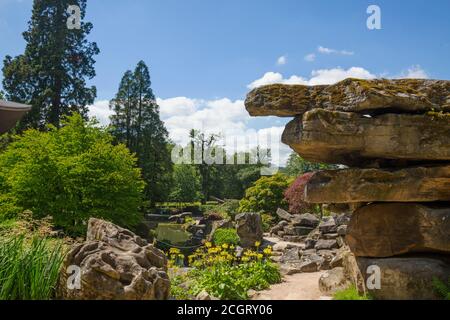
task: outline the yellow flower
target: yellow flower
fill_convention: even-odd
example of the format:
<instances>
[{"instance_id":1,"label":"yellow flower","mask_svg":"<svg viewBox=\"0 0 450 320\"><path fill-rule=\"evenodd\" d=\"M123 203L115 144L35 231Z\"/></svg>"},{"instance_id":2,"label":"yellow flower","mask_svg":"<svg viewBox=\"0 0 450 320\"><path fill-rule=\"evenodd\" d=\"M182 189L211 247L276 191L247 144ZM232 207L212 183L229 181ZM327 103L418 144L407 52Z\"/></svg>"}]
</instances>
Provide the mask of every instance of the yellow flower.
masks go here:
<instances>
[{"instance_id":1,"label":"yellow flower","mask_svg":"<svg viewBox=\"0 0 450 320\"><path fill-rule=\"evenodd\" d=\"M244 262L248 262L250 259L247 257L242 257L241 261Z\"/></svg>"},{"instance_id":2,"label":"yellow flower","mask_svg":"<svg viewBox=\"0 0 450 320\"><path fill-rule=\"evenodd\" d=\"M258 242L255 242L255 247L258 248L261 246L261 242L260 241L256 241Z\"/></svg>"},{"instance_id":3,"label":"yellow flower","mask_svg":"<svg viewBox=\"0 0 450 320\"><path fill-rule=\"evenodd\" d=\"M210 242L206 242L205 245L206 248L211 248L212 247L212 243Z\"/></svg>"},{"instance_id":4,"label":"yellow flower","mask_svg":"<svg viewBox=\"0 0 450 320\"><path fill-rule=\"evenodd\" d=\"M263 254L258 254L257 256L258 260L264 259L263 258Z\"/></svg>"},{"instance_id":5,"label":"yellow flower","mask_svg":"<svg viewBox=\"0 0 450 320\"><path fill-rule=\"evenodd\" d=\"M272 254L272 250L269 246L267 249L266 247L263 251L264 254L268 255L268 256Z\"/></svg>"},{"instance_id":6,"label":"yellow flower","mask_svg":"<svg viewBox=\"0 0 450 320\"><path fill-rule=\"evenodd\" d=\"M229 245L227 244L223 244L222 247L224 249L228 249L229 247Z\"/></svg>"}]
</instances>

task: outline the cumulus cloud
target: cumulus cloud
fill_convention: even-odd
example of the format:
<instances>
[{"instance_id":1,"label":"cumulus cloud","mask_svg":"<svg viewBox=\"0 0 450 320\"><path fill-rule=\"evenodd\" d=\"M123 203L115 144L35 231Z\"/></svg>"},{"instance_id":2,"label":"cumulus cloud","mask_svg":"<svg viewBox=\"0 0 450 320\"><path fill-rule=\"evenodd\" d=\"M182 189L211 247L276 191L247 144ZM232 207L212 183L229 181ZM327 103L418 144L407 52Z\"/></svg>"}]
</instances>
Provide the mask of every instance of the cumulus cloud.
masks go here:
<instances>
[{"instance_id":1,"label":"cumulus cloud","mask_svg":"<svg viewBox=\"0 0 450 320\"><path fill-rule=\"evenodd\" d=\"M277 61L277 65L281 65L279 66L287 64L287 58L286 56L282 56L278 58Z\"/></svg>"},{"instance_id":2,"label":"cumulus cloud","mask_svg":"<svg viewBox=\"0 0 450 320\"><path fill-rule=\"evenodd\" d=\"M89 117L94 117L99 121L102 126L108 126L110 122L109 118L113 113L114 112L109 109L109 101L107 100L98 100L92 105L88 106L89 112Z\"/></svg>"},{"instance_id":3,"label":"cumulus cloud","mask_svg":"<svg viewBox=\"0 0 450 320\"><path fill-rule=\"evenodd\" d=\"M405 71L400 74L399 78L416 79L427 79L430 77L429 76L425 70L420 67L422 66L418 65L416 65L409 68Z\"/></svg>"},{"instance_id":4,"label":"cumulus cloud","mask_svg":"<svg viewBox=\"0 0 450 320\"><path fill-rule=\"evenodd\" d=\"M358 67L352 67L346 70L338 67L339 68L315 70L313 70L309 79L294 75L285 79L281 73L269 72L265 73L261 78L254 81L248 85L249 90L265 85L278 83L285 84L319 85L328 84L333 84L350 77L364 79L374 79L376 76L364 68Z\"/></svg>"}]
</instances>

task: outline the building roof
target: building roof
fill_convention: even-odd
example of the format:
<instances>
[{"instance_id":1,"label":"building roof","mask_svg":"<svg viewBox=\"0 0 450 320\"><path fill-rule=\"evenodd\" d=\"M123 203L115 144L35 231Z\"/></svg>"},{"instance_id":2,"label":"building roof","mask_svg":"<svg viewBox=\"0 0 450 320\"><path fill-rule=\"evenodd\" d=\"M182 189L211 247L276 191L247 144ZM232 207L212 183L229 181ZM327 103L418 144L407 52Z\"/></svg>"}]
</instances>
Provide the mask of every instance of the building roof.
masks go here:
<instances>
[{"instance_id":1,"label":"building roof","mask_svg":"<svg viewBox=\"0 0 450 320\"><path fill-rule=\"evenodd\" d=\"M0 134L4 133L13 128L16 124L27 112L31 110L31 106L23 104L16 103L2 100L0 100Z\"/></svg>"}]
</instances>

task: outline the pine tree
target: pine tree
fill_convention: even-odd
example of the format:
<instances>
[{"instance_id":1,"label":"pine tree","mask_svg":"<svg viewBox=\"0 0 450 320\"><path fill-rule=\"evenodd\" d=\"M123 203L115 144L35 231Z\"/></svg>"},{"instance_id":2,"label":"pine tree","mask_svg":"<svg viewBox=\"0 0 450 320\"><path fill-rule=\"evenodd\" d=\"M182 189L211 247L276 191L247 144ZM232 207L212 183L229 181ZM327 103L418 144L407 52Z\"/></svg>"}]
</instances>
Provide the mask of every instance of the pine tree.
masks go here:
<instances>
[{"instance_id":1,"label":"pine tree","mask_svg":"<svg viewBox=\"0 0 450 320\"><path fill-rule=\"evenodd\" d=\"M34 107L21 122L19 128L23 129L28 127L41 128L49 123L59 127L60 121L62 117L75 111L86 117L88 112L87 105L92 104L96 96L96 87L87 87L86 79L92 79L95 75L94 65L95 61L93 57L98 54L99 50L95 42L89 42L86 38L94 25L83 21L86 11L86 0L34 0L31 20L29 22L27 31L22 34L27 44L24 54L14 57L8 56L4 59L3 76L3 86L6 92L6 99L30 104ZM67 22L71 14L68 11L69 5L77 5L80 9L81 29L68 29Z\"/></svg>"},{"instance_id":2,"label":"pine tree","mask_svg":"<svg viewBox=\"0 0 450 320\"><path fill-rule=\"evenodd\" d=\"M144 180L147 184L146 191L147 198L152 206L159 201L163 201L167 199L169 192L172 167L169 142L168 133L159 115L159 108L152 90L149 69L143 61L140 61L133 72L127 71L124 75L115 98L110 103L110 108L116 113L111 117L113 134L118 142L124 143L131 151L136 153L138 158L138 164L142 169L142 173Z\"/></svg>"}]
</instances>

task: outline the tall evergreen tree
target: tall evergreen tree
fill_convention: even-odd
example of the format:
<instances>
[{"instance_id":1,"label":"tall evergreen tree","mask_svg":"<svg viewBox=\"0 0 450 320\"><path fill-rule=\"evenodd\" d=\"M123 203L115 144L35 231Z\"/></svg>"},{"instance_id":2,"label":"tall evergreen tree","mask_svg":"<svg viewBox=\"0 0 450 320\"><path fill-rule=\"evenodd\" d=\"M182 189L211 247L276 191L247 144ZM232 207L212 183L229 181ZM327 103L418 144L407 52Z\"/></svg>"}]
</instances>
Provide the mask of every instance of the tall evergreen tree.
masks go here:
<instances>
[{"instance_id":1,"label":"tall evergreen tree","mask_svg":"<svg viewBox=\"0 0 450 320\"><path fill-rule=\"evenodd\" d=\"M151 82L149 70L144 62L140 61L133 72L127 71L124 75L115 98L110 101L110 107L114 112L111 118L114 135L117 141L126 144L129 149L137 154L138 160L138 164L142 169L142 175L147 184L146 193L147 198L152 206L159 201L163 201L167 199L170 189L170 183L172 167L170 148L167 130L160 118L159 109L153 92L151 88Z\"/></svg>"},{"instance_id":2,"label":"tall evergreen tree","mask_svg":"<svg viewBox=\"0 0 450 320\"><path fill-rule=\"evenodd\" d=\"M75 111L87 117L87 105L92 104L96 96L96 87L87 87L86 80L95 77L94 65L95 61L93 57L98 54L99 50L95 42L89 42L86 38L94 25L90 23L81 21L85 18L87 0L34 0L31 20L28 24L28 30L22 34L26 42L26 46L24 54L14 57L8 56L4 59L3 76L3 86L6 92L6 99L30 104L34 107L21 122L19 127L23 129L28 127L41 128L48 123L52 124L58 127L63 116ZM67 23L71 13L67 11L70 5L77 5L80 9L81 24L79 29L69 29Z\"/></svg>"}]
</instances>

